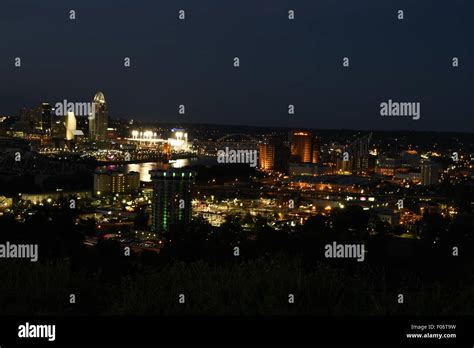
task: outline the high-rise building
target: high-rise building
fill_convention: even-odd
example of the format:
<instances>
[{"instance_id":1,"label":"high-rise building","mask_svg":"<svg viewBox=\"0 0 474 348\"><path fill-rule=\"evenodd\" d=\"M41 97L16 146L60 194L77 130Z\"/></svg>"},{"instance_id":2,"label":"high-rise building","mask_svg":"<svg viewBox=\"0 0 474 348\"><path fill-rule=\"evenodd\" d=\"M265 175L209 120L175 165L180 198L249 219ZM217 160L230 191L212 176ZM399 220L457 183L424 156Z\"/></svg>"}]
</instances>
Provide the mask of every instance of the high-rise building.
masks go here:
<instances>
[{"instance_id":1,"label":"high-rise building","mask_svg":"<svg viewBox=\"0 0 474 348\"><path fill-rule=\"evenodd\" d=\"M136 192L139 190L140 186L140 174L141 173L132 171L133 172L129 172L126 177L126 183L125 181L126 187L126 192Z\"/></svg>"},{"instance_id":2,"label":"high-rise building","mask_svg":"<svg viewBox=\"0 0 474 348\"><path fill-rule=\"evenodd\" d=\"M124 173L112 173L114 174L110 175L111 181L111 189L112 193L125 193L126 185L126 177Z\"/></svg>"},{"instance_id":3,"label":"high-rise building","mask_svg":"<svg viewBox=\"0 0 474 348\"><path fill-rule=\"evenodd\" d=\"M108 110L104 94L101 92L97 92L94 98L93 103L93 113L89 117L89 139L92 141L104 141L107 139L108 117Z\"/></svg>"},{"instance_id":4,"label":"high-rise building","mask_svg":"<svg viewBox=\"0 0 474 348\"><path fill-rule=\"evenodd\" d=\"M346 161L342 158L341 157L337 157L335 161L336 165L336 171L346 173L350 171L350 161Z\"/></svg>"},{"instance_id":5,"label":"high-rise building","mask_svg":"<svg viewBox=\"0 0 474 348\"><path fill-rule=\"evenodd\" d=\"M26 108L22 108L20 111L20 118L18 123L17 121L17 125L18 129L27 133L32 133L36 131L39 126L39 118L37 110L33 109Z\"/></svg>"},{"instance_id":6,"label":"high-rise building","mask_svg":"<svg viewBox=\"0 0 474 348\"><path fill-rule=\"evenodd\" d=\"M41 103L41 104L38 109L41 116L40 119L40 127L43 133L44 134L50 136L51 134L52 125L53 119L53 110L54 110L50 104L46 102Z\"/></svg>"},{"instance_id":7,"label":"high-rise building","mask_svg":"<svg viewBox=\"0 0 474 348\"><path fill-rule=\"evenodd\" d=\"M308 131L294 131L290 133L290 137L291 151L292 161L304 163L312 163L312 133Z\"/></svg>"},{"instance_id":8,"label":"high-rise building","mask_svg":"<svg viewBox=\"0 0 474 348\"><path fill-rule=\"evenodd\" d=\"M52 117L53 109L49 103L41 103L38 107L32 108L21 108L20 113L19 121L16 122L15 127L19 130L29 134L37 134L50 135L51 133Z\"/></svg>"},{"instance_id":9,"label":"high-rise building","mask_svg":"<svg viewBox=\"0 0 474 348\"><path fill-rule=\"evenodd\" d=\"M111 193L112 189L111 188L111 178L109 173L105 172L98 172L94 173L94 194L100 195L101 194L106 194Z\"/></svg>"},{"instance_id":10,"label":"high-rise building","mask_svg":"<svg viewBox=\"0 0 474 348\"><path fill-rule=\"evenodd\" d=\"M435 163L429 160L425 160L424 162L423 160L420 166L421 168L421 184L424 186L434 185L438 184L439 180L439 175L440 167L438 163Z\"/></svg>"},{"instance_id":11,"label":"high-rise building","mask_svg":"<svg viewBox=\"0 0 474 348\"><path fill-rule=\"evenodd\" d=\"M312 146L312 163L319 163L320 159L320 153L321 149L320 148L320 140L318 137L314 137L313 139Z\"/></svg>"},{"instance_id":12,"label":"high-rise building","mask_svg":"<svg viewBox=\"0 0 474 348\"><path fill-rule=\"evenodd\" d=\"M264 170L270 171L288 172L289 148L285 144L284 139L279 136L271 136L265 141L259 145L259 167Z\"/></svg>"},{"instance_id":13,"label":"high-rise building","mask_svg":"<svg viewBox=\"0 0 474 348\"><path fill-rule=\"evenodd\" d=\"M274 169L275 161L275 147L272 143L268 142L265 142L259 145L259 166L262 170L269 171L273 170Z\"/></svg>"},{"instance_id":14,"label":"high-rise building","mask_svg":"<svg viewBox=\"0 0 474 348\"><path fill-rule=\"evenodd\" d=\"M196 173L190 170L173 168L166 170L156 170L150 171L151 178L153 185L152 210L152 227L154 231L163 235L168 235L175 228L180 225L186 225L190 223L192 216L192 189L195 181Z\"/></svg>"},{"instance_id":15,"label":"high-rise building","mask_svg":"<svg viewBox=\"0 0 474 348\"><path fill-rule=\"evenodd\" d=\"M138 172L131 172L127 173L117 172L106 172L98 171L94 173L94 194L101 194L120 193L118 194L131 193L135 192L139 189L140 181L140 177Z\"/></svg>"},{"instance_id":16,"label":"high-rise building","mask_svg":"<svg viewBox=\"0 0 474 348\"><path fill-rule=\"evenodd\" d=\"M66 118L66 140L70 141L75 139L74 138L74 137L76 129L76 118L73 112L68 112Z\"/></svg>"},{"instance_id":17,"label":"high-rise building","mask_svg":"<svg viewBox=\"0 0 474 348\"><path fill-rule=\"evenodd\" d=\"M66 137L66 121L64 116L60 115L54 115L52 119L51 132L51 137L55 140L64 140Z\"/></svg>"},{"instance_id":18,"label":"high-rise building","mask_svg":"<svg viewBox=\"0 0 474 348\"><path fill-rule=\"evenodd\" d=\"M372 137L372 133L359 137L352 142L345 150L349 156L349 166L351 171L356 172L367 172L369 169L369 153L370 145Z\"/></svg>"}]
</instances>

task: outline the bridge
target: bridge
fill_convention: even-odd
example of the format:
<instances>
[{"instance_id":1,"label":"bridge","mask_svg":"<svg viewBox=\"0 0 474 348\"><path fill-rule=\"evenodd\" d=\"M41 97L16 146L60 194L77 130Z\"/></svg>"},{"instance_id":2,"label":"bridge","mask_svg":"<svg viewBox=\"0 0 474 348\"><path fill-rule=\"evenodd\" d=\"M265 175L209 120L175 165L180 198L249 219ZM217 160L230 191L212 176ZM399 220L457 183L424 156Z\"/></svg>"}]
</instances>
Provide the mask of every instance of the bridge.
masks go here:
<instances>
[{"instance_id":1,"label":"bridge","mask_svg":"<svg viewBox=\"0 0 474 348\"><path fill-rule=\"evenodd\" d=\"M217 139L216 141L219 142L242 142L240 141L233 140L233 139L238 137L242 138L246 138L249 142L257 142L259 141L255 138L246 134L234 133L236 134L232 134L226 135Z\"/></svg>"}]
</instances>

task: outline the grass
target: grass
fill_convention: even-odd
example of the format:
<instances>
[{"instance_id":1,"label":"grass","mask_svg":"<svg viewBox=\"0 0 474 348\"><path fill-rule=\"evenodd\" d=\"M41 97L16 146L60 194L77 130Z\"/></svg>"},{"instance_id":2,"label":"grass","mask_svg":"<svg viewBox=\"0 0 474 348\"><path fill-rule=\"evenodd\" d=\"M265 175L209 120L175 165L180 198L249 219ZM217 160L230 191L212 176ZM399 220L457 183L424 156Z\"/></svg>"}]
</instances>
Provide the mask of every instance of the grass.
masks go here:
<instances>
[{"instance_id":1,"label":"grass","mask_svg":"<svg viewBox=\"0 0 474 348\"><path fill-rule=\"evenodd\" d=\"M202 261L190 263L172 261L162 268L140 266L140 270L122 277L118 285L101 281L100 274L72 273L67 261L44 264L8 260L0 269L0 313L4 315L22 315L27 314L56 315L96 314L101 315L400 315L474 315L474 288L471 283L461 286L447 282L437 281L427 284L422 282L414 276L408 276L395 288L388 288L381 274L361 267L347 273L326 263L319 263L307 270L298 258L279 256L272 258L260 258L230 265L211 265ZM76 304L69 304L69 294L76 294ZM185 304L180 304L178 300L179 294L185 294ZM398 304L398 294L404 294L404 304ZM295 299L293 304L288 303L289 294L293 294Z\"/></svg>"}]
</instances>

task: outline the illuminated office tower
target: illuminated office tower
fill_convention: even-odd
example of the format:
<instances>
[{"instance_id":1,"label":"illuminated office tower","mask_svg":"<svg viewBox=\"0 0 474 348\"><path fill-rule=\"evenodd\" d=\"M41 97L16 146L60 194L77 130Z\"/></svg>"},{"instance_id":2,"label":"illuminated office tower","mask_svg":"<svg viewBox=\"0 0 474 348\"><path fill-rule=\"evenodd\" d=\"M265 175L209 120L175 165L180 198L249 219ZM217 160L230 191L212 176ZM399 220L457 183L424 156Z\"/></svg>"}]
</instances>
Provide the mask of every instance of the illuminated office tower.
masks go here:
<instances>
[{"instance_id":1,"label":"illuminated office tower","mask_svg":"<svg viewBox=\"0 0 474 348\"><path fill-rule=\"evenodd\" d=\"M102 92L97 92L94 98L93 103L93 113L89 117L89 139L92 141L104 141L107 139L108 117L108 110L104 95Z\"/></svg>"},{"instance_id":2,"label":"illuminated office tower","mask_svg":"<svg viewBox=\"0 0 474 348\"><path fill-rule=\"evenodd\" d=\"M74 138L74 137L76 129L76 118L73 112L69 112L67 113L66 122L66 140L70 141L75 139Z\"/></svg>"},{"instance_id":3,"label":"illuminated office tower","mask_svg":"<svg viewBox=\"0 0 474 348\"><path fill-rule=\"evenodd\" d=\"M94 174L94 194L98 195L111 194L125 194L137 192L139 188L140 184L140 177L138 172L131 172L127 173L117 172L111 172L98 170Z\"/></svg>"},{"instance_id":4,"label":"illuminated office tower","mask_svg":"<svg viewBox=\"0 0 474 348\"><path fill-rule=\"evenodd\" d=\"M280 136L271 136L259 145L259 167L266 171L270 171L287 172L288 168L289 152L289 148L285 144L285 140Z\"/></svg>"},{"instance_id":5,"label":"illuminated office tower","mask_svg":"<svg viewBox=\"0 0 474 348\"><path fill-rule=\"evenodd\" d=\"M274 169L275 161L275 146L269 142L266 142L259 145L259 167L265 171L269 171Z\"/></svg>"},{"instance_id":6,"label":"illuminated office tower","mask_svg":"<svg viewBox=\"0 0 474 348\"><path fill-rule=\"evenodd\" d=\"M290 133L291 155L295 161L303 163L312 163L312 133L308 131L294 131Z\"/></svg>"},{"instance_id":7,"label":"illuminated office tower","mask_svg":"<svg viewBox=\"0 0 474 348\"><path fill-rule=\"evenodd\" d=\"M45 102L44 102L39 106L38 110L40 114L40 127L43 133L44 134L49 136L51 135L51 131L53 119L53 110L54 110L49 103Z\"/></svg>"},{"instance_id":8,"label":"illuminated office tower","mask_svg":"<svg viewBox=\"0 0 474 348\"><path fill-rule=\"evenodd\" d=\"M150 171L151 178L153 185L152 208L152 230L163 235L167 235L180 225L185 226L191 222L192 214L192 207L191 203L192 197L192 189L194 185L196 174L194 171L183 169L176 169L172 168L167 170L156 170Z\"/></svg>"},{"instance_id":9,"label":"illuminated office tower","mask_svg":"<svg viewBox=\"0 0 474 348\"><path fill-rule=\"evenodd\" d=\"M115 173L111 175L111 192L114 193L124 193L125 191L126 183L125 181L126 177L124 173Z\"/></svg>"}]
</instances>

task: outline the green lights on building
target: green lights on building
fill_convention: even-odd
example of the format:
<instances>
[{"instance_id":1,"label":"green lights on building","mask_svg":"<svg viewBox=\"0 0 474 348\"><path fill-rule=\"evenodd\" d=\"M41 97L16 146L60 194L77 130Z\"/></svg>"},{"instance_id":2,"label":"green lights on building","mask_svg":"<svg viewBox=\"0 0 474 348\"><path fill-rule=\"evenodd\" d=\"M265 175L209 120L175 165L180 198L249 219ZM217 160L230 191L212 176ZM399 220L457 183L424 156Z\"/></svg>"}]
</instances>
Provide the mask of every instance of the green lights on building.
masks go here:
<instances>
[{"instance_id":1,"label":"green lights on building","mask_svg":"<svg viewBox=\"0 0 474 348\"><path fill-rule=\"evenodd\" d=\"M195 177L195 172L185 169L177 169L173 168L166 171L162 170L150 171L151 177L153 184L152 213L152 227L155 232L165 235L170 233L178 225L186 225L190 223L192 215L191 193Z\"/></svg>"}]
</instances>

